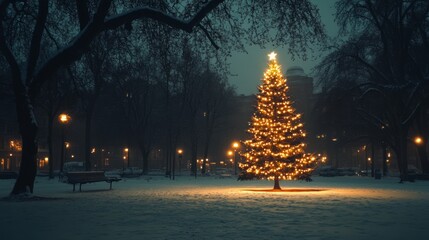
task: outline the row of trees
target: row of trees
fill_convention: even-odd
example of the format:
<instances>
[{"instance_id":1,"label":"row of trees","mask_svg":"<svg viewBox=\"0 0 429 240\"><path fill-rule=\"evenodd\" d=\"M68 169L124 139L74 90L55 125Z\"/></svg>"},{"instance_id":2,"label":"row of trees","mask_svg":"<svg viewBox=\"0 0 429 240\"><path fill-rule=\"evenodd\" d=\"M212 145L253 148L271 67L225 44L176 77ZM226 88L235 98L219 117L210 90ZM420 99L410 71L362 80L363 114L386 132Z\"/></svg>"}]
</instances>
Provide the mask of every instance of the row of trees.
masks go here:
<instances>
[{"instance_id":1,"label":"row of trees","mask_svg":"<svg viewBox=\"0 0 429 240\"><path fill-rule=\"evenodd\" d=\"M150 0L136 1L114 1L110 0L88 1L51 1L47 0L27 1L0 0L0 50L3 61L7 62L7 75L11 78L17 112L17 116L23 143L22 158L19 176L10 195L33 192L36 168L38 125L34 112L34 106L40 97L43 88L52 83L52 90L56 93L56 86L60 80L55 76L61 68L67 68L74 65L76 78L85 72L90 73L92 84L91 93L93 97L87 102L87 112L89 116L95 105L94 100L107 79L102 76L108 68L103 67L104 60L113 60L111 53L116 51L114 45L107 45L109 38L118 34L126 37L127 31L138 31L142 49L146 50L147 39L161 45L147 56L164 59L172 59L171 51L182 49L187 45L205 59L217 59L226 57L232 49L243 49L244 40L258 45L273 41L279 45L289 44L293 53L301 52L305 56L305 51L310 44L323 39L324 35L317 10L309 1L280 0L276 1L227 1L221 0L199 1L194 0L184 1L154 1ZM170 65L171 61L162 61L160 68L166 91L165 100L167 107L172 108L173 99L169 95L174 89L174 76ZM131 52L126 52L122 51L122 57L113 62L113 67L119 66L122 59L132 58ZM176 136L171 127L167 128L172 140ZM75 61L84 61L86 71ZM170 44L172 42L186 42L181 46ZM190 105L196 99L190 98L185 100ZM184 76L188 73L185 65L182 69ZM151 60L145 60L144 64L149 64ZM82 94L90 92L85 88ZM173 141L169 143L173 147Z\"/></svg>"},{"instance_id":2,"label":"row of trees","mask_svg":"<svg viewBox=\"0 0 429 240\"><path fill-rule=\"evenodd\" d=\"M401 0L388 1L366 0L339 0L336 5L337 10L336 21L341 26L340 37L331 48L331 52L321 63L318 68L323 90L322 98L318 104L325 127L336 133L336 137L354 141L364 138L374 143L379 142L380 147L393 149L395 153L402 180L407 179L408 169L408 144L413 136L419 136L423 142L417 146L422 169L425 173L429 173L429 164L427 156L427 135L429 124L428 118L429 76L429 2L420 0L405 1Z\"/></svg>"},{"instance_id":3,"label":"row of trees","mask_svg":"<svg viewBox=\"0 0 429 240\"><path fill-rule=\"evenodd\" d=\"M83 121L84 157L86 170L90 170L94 164L91 160L91 154L94 144L104 138L104 145L114 144L109 139L118 138L127 145L137 145L141 154L143 173L147 174L149 155L154 147L161 148L166 155L167 172L171 172L178 142L190 142L196 146L192 148L192 163L196 164L197 151L203 149L204 160L207 158L214 129L221 123L218 119L224 117L233 102L234 91L223 76L213 68L208 60L196 54L187 46L171 52L168 59L158 58L154 55L158 46L147 43L148 48L144 50L140 48L141 40L137 40L135 33L127 35L132 40L113 45L114 52L107 46L102 48L94 47L78 61L66 68L61 69L57 77L61 79L55 86L46 85L35 109L42 109L48 121L48 130L47 139L50 156L50 177L53 177L54 150L52 145L55 119L62 110L71 113L77 118L73 122ZM107 116L103 119L105 130L110 129L111 134L100 133L100 129L93 126L95 115ZM163 64L169 64L171 79L167 85L164 78L165 71L160 70ZM117 39L112 39L112 43L118 43ZM202 143L198 150L196 143ZM189 129L194 134L188 136ZM121 131L126 134L116 134Z\"/></svg>"}]
</instances>

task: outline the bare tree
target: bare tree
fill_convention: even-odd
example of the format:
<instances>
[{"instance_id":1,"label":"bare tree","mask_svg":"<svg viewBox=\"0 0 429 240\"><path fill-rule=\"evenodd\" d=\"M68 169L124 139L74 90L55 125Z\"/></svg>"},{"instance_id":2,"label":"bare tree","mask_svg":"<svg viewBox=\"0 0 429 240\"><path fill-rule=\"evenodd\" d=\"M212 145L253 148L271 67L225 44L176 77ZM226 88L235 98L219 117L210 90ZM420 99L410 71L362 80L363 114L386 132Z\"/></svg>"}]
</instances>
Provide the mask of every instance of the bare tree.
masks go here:
<instances>
[{"instance_id":1,"label":"bare tree","mask_svg":"<svg viewBox=\"0 0 429 240\"><path fill-rule=\"evenodd\" d=\"M46 141L48 146L49 156L49 177L50 179L54 178L54 164L55 160L53 152L54 152L53 143L54 123L59 114L61 110L67 109L72 106L71 102L74 100L72 93L68 90L71 89L71 78L65 69L62 69L52 76L60 80L54 81L49 81L44 85L42 90L44 93L38 100L36 107L40 107L45 112L48 122L47 128L48 132Z\"/></svg>"},{"instance_id":2,"label":"bare tree","mask_svg":"<svg viewBox=\"0 0 429 240\"><path fill-rule=\"evenodd\" d=\"M355 92L357 88L360 93L355 99L358 104L355 109L367 123L376 137L381 137L384 142L393 149L396 154L401 175L401 180L407 179L408 170L407 151L410 129L420 111L426 111L423 104L428 98L428 73L427 68L429 61L428 57L420 58L420 63L416 62L416 49L428 49L427 42L427 32L429 5L427 1L403 1L345 0L337 2L337 20L341 26L343 35L347 36L325 60L322 64L322 73L328 73L323 79L341 80L338 76L348 76L342 79L353 79L353 76L358 76L355 87L349 89ZM345 63L351 63L348 68L341 67Z\"/></svg>"},{"instance_id":3,"label":"bare tree","mask_svg":"<svg viewBox=\"0 0 429 240\"><path fill-rule=\"evenodd\" d=\"M247 33L250 40L256 43L263 43L269 41L274 41L280 44L289 44L292 49L303 50L311 43L323 38L323 31L316 8L308 1L229 1L220 0L200 1L188 1L181 3L174 1L169 5L167 0L165 11L150 6L142 3L137 3L133 6L115 4L110 0L100 0L96 2L86 1L80 1L60 3L48 0L30 1L1 0L0 5L0 51L8 63L15 96L18 120L23 143L22 159L19 176L10 195L16 195L33 191L36 172L37 138L38 125L33 110L34 101L38 96L44 83L49 80L58 69L79 59L83 54L89 50L90 44L101 32L117 29L122 26L130 26L133 21L143 19L167 25L172 28L189 33L194 33L196 37L203 36L208 39L211 45L219 46L236 45L241 42L242 34ZM56 40L61 39L61 48L45 59L40 57L41 41L49 36ZM69 24L58 25L54 27L49 23L55 23L54 19L63 22L70 20ZM268 35L270 27L279 31ZM32 34L27 34L29 26L33 26ZM241 24L250 20L252 24L246 26ZM64 31L63 25L67 25L67 31ZM234 27L241 26L244 30Z\"/></svg>"},{"instance_id":4,"label":"bare tree","mask_svg":"<svg viewBox=\"0 0 429 240\"><path fill-rule=\"evenodd\" d=\"M203 117L204 121L202 131L204 136L203 155L203 162L201 172L203 176L206 172L206 160L208 159L209 151L214 132L221 124L221 119L226 116L226 114L231 107L231 100L235 93L234 89L223 79L217 74L213 72L209 69L206 69L201 77L200 81L202 81L203 87L203 96L201 100L202 104Z\"/></svg>"}]
</instances>

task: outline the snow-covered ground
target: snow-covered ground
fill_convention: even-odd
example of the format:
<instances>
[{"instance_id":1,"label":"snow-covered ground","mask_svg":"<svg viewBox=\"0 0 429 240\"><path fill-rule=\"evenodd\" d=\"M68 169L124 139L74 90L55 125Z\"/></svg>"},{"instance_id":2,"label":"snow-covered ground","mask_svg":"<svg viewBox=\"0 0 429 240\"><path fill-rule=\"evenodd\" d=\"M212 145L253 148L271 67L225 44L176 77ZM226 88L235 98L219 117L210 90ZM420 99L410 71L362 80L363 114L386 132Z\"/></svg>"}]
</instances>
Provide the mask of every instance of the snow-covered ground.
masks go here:
<instances>
[{"instance_id":1,"label":"snow-covered ground","mask_svg":"<svg viewBox=\"0 0 429 240\"><path fill-rule=\"evenodd\" d=\"M190 177L179 177L174 181L161 177L153 177L148 181L143 178L129 179L113 184L113 190L108 192L109 185L103 182L83 185L83 192L71 192L73 186L44 178L38 178L35 187L35 195L52 198L48 199L20 202L0 201L0 239L74 239L130 240L137 239L426 239L429 235L429 181L399 184L397 178L387 178L378 180L362 177L339 177L331 178L315 177L313 182L280 182L283 188L301 188L318 189L324 191L292 192L255 192L251 189L271 189L274 182L262 181L253 181L239 182L231 178L220 179L209 177L194 179ZM0 196L7 196L15 180L0 180Z\"/></svg>"}]
</instances>

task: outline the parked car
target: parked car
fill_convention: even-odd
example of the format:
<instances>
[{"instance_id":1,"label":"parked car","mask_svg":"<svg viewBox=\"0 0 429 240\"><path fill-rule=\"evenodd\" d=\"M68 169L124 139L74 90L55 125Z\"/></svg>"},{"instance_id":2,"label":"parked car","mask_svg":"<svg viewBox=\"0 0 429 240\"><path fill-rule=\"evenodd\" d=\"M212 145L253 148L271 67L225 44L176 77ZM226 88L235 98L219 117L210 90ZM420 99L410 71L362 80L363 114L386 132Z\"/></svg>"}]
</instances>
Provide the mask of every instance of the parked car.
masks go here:
<instances>
[{"instance_id":1,"label":"parked car","mask_svg":"<svg viewBox=\"0 0 429 240\"><path fill-rule=\"evenodd\" d=\"M357 171L352 168L324 168L317 171L319 172L319 176L331 177L338 176L355 176Z\"/></svg>"},{"instance_id":2,"label":"parked car","mask_svg":"<svg viewBox=\"0 0 429 240\"><path fill-rule=\"evenodd\" d=\"M319 172L319 176L329 177L340 176L339 173L338 169L334 168L324 168L326 169L321 169Z\"/></svg>"}]
</instances>

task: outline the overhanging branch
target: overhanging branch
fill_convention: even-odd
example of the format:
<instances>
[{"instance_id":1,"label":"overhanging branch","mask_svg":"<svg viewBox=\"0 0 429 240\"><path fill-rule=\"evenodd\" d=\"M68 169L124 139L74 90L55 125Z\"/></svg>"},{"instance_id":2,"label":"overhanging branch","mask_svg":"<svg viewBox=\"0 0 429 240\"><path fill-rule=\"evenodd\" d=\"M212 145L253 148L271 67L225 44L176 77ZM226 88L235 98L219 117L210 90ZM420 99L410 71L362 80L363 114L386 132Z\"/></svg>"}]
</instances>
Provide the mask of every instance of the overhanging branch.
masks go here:
<instances>
[{"instance_id":1,"label":"overhanging branch","mask_svg":"<svg viewBox=\"0 0 429 240\"><path fill-rule=\"evenodd\" d=\"M182 20L170 15L156 9L145 7L136 8L126 12L106 19L104 24L105 28L109 29L113 29L138 19L149 18L168 25L173 28L180 29L187 32L192 32L194 27L198 25L204 17L225 0L212 0L199 10L192 19L188 21Z\"/></svg>"},{"instance_id":2,"label":"overhanging branch","mask_svg":"<svg viewBox=\"0 0 429 240\"><path fill-rule=\"evenodd\" d=\"M44 82L53 72L61 66L72 62L79 58L86 51L85 49L94 38L101 32L107 29L113 29L135 20L139 19L148 18L164 23L174 28L183 30L187 32L192 32L194 27L209 13L225 0L212 0L199 10L190 21L181 20L155 9L144 7L134 9L122 14L107 18L105 18L111 3L111 0L100 0L98 8L93 17L83 30L79 33L73 41L67 46L45 62L35 76L34 79L29 88L31 98L34 98L38 94L41 87Z\"/></svg>"},{"instance_id":3,"label":"overhanging branch","mask_svg":"<svg viewBox=\"0 0 429 240\"><path fill-rule=\"evenodd\" d=\"M219 46L215 43L214 39L210 36L210 34L206 28L205 28L200 24L198 24L198 26L204 33L211 43L215 48L217 51L219 48Z\"/></svg>"},{"instance_id":4,"label":"overhanging branch","mask_svg":"<svg viewBox=\"0 0 429 240\"><path fill-rule=\"evenodd\" d=\"M31 99L35 98L39 92L42 85L49 77L51 74L61 66L68 64L74 61L80 57L85 51L91 41L101 32L103 20L107 13L110 6L111 2L110 0L101 0L98 5L97 10L93 18L87 25L69 45L62 49L58 51L55 55L48 59L34 75L34 80L30 84L28 89Z\"/></svg>"},{"instance_id":5,"label":"overhanging branch","mask_svg":"<svg viewBox=\"0 0 429 240\"><path fill-rule=\"evenodd\" d=\"M45 24L47 19L48 11L48 0L39 0L38 13L36 24L34 29L29 52L27 68L27 72L26 81L31 81L31 77L33 73L36 66L40 51L41 41L44 30Z\"/></svg>"}]
</instances>

